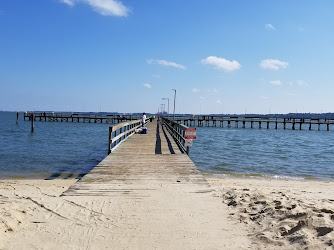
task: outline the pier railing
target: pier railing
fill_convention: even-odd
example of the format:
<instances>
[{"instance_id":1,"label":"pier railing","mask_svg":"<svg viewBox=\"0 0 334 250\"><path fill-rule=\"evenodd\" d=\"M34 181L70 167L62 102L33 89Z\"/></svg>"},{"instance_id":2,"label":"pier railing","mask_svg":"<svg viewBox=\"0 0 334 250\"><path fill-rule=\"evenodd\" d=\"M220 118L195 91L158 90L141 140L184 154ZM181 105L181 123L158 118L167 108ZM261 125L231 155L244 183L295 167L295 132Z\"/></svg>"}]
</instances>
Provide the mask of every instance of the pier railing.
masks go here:
<instances>
[{"instance_id":1,"label":"pier railing","mask_svg":"<svg viewBox=\"0 0 334 250\"><path fill-rule=\"evenodd\" d=\"M37 121L61 122L85 122L92 123L90 122L99 123L120 123L120 122L136 120L141 118L141 115L135 115L127 114L129 115L112 114L108 114L86 113L75 113L69 112L65 113L59 112L24 112L24 120L31 120L31 114L35 115L34 116L34 120Z\"/></svg>"},{"instance_id":2,"label":"pier railing","mask_svg":"<svg viewBox=\"0 0 334 250\"><path fill-rule=\"evenodd\" d=\"M135 130L140 128L142 126L141 119L140 119L132 121L119 123L113 126L109 127L109 137L108 150L108 154L110 154L113 148L114 150L115 146L119 144L126 139L135 132ZM147 117L145 123L146 124L151 121L152 121L152 117Z\"/></svg>"},{"instance_id":3,"label":"pier railing","mask_svg":"<svg viewBox=\"0 0 334 250\"><path fill-rule=\"evenodd\" d=\"M171 135L172 135L175 141L178 145L180 149L183 153L185 153L189 154L189 146L185 146L185 140L184 135L185 137L185 132L186 128L189 128L187 126L180 124L164 117L162 117L162 121Z\"/></svg>"},{"instance_id":4,"label":"pier railing","mask_svg":"<svg viewBox=\"0 0 334 250\"><path fill-rule=\"evenodd\" d=\"M197 115L195 116L175 116L174 121L180 124L184 123L183 124L187 126L210 126L214 127L218 126L223 127L225 123L230 128L233 124L237 129L241 124L242 128L246 128L246 124L248 124L250 128L255 128L257 125L260 129L265 127L268 129L274 125L274 129L278 129L279 125L284 129L289 129L293 130L297 129L301 130L307 126L309 131L313 129L311 128L317 125L319 131L321 126L325 126L327 131L330 131L330 126L334 126L334 119L320 118L297 118L291 117L287 118L271 117L250 117L244 116L240 117L236 116L224 116L202 115Z\"/></svg>"}]
</instances>

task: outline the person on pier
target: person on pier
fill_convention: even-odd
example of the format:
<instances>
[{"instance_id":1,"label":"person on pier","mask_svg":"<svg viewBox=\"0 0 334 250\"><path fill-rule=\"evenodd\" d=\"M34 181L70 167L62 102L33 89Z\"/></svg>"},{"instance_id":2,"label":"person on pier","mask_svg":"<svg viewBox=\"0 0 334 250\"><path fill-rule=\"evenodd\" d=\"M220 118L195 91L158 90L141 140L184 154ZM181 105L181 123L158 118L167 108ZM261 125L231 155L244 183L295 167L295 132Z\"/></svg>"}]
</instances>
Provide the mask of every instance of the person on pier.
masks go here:
<instances>
[{"instance_id":1,"label":"person on pier","mask_svg":"<svg viewBox=\"0 0 334 250\"><path fill-rule=\"evenodd\" d=\"M142 127L145 127L146 115L144 111L142 118Z\"/></svg>"}]
</instances>

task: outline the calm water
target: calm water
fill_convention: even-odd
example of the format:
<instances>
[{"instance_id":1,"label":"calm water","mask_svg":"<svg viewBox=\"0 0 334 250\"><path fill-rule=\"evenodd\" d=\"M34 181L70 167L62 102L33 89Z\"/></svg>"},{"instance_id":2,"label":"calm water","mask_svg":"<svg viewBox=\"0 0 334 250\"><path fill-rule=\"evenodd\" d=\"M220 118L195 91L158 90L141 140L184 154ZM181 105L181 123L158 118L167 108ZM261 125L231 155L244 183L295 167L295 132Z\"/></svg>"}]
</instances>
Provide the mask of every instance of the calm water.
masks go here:
<instances>
[{"instance_id":1,"label":"calm water","mask_svg":"<svg viewBox=\"0 0 334 250\"><path fill-rule=\"evenodd\" d=\"M199 127L197 131L197 137L190 150L190 156L198 168L206 172L230 175L258 176L278 178L316 178L334 180L334 131L308 131L306 127L303 131L296 130L254 129L207 127ZM59 122L35 122L35 133L30 134L30 122L24 122L21 113L19 124L15 125L16 113L0 112L0 179L15 178L71 178L88 172L107 155L108 131L110 124Z\"/></svg>"},{"instance_id":2,"label":"calm water","mask_svg":"<svg viewBox=\"0 0 334 250\"><path fill-rule=\"evenodd\" d=\"M0 112L0 178L16 178L21 176L31 178L41 178L56 177L60 174L64 177L71 177L86 173L90 170L107 155L108 143L108 128L110 124L89 123L55 122L35 122L35 133L30 133L31 124L27 121L24 122L22 112L20 115L20 120L18 125L16 125L16 113Z\"/></svg>"},{"instance_id":3,"label":"calm water","mask_svg":"<svg viewBox=\"0 0 334 250\"><path fill-rule=\"evenodd\" d=\"M310 131L305 126L304 130L262 129L255 128L253 129L248 128L244 129L240 128L201 127L197 129L197 139L193 141L193 145L190 151L191 157L198 168L205 171L216 173L234 175L273 177L276 178L317 178L334 180L334 131Z\"/></svg>"}]
</instances>

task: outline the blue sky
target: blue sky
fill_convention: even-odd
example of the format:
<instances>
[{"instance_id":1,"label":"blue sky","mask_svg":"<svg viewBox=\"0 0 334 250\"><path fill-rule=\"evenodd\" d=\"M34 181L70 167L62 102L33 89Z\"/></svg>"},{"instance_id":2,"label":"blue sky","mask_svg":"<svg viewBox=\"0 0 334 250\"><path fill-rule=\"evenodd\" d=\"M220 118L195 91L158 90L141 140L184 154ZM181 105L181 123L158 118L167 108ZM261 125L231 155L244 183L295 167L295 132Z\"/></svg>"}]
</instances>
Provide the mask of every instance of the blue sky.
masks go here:
<instances>
[{"instance_id":1,"label":"blue sky","mask_svg":"<svg viewBox=\"0 0 334 250\"><path fill-rule=\"evenodd\" d=\"M129 112L156 112L162 103L168 104L161 98L169 98L171 113L174 94L173 89L177 90L176 113L246 113L334 112L334 72L333 68L334 52L334 0L315 1L307 0L300 1L190 0L118 0L0 0L0 110L108 111Z\"/></svg>"}]
</instances>

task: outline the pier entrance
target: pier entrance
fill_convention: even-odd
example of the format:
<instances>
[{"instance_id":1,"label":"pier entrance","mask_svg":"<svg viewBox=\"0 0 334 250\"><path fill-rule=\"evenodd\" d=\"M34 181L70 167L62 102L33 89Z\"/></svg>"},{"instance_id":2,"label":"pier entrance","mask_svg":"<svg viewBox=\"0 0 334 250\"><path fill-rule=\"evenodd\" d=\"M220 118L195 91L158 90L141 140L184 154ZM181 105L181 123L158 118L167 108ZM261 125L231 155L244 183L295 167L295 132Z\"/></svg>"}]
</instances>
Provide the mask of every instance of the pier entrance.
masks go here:
<instances>
[{"instance_id":1,"label":"pier entrance","mask_svg":"<svg viewBox=\"0 0 334 250\"><path fill-rule=\"evenodd\" d=\"M164 126L155 120L147 124L148 134L134 134L120 144L102 161L89 173L62 194L63 198L81 206L109 215L112 225L104 239L111 244L109 249L237 249L245 246L245 241L235 241L238 237L245 239L246 234L241 228L237 228L228 221L220 219L228 217L226 206L214 193L203 175L196 167L187 154L182 152ZM99 226L96 231L84 237L92 237L98 234ZM101 229L107 222L101 219ZM92 245L98 246L98 241ZM233 235L233 237L226 237L226 235Z\"/></svg>"}]
</instances>

